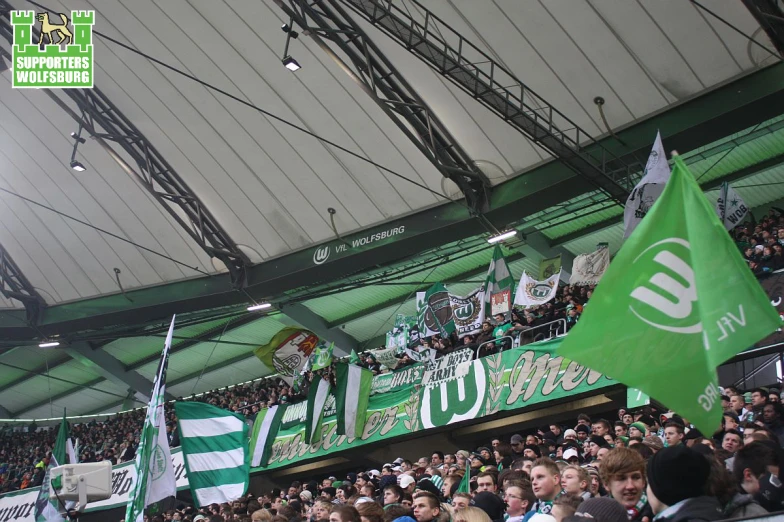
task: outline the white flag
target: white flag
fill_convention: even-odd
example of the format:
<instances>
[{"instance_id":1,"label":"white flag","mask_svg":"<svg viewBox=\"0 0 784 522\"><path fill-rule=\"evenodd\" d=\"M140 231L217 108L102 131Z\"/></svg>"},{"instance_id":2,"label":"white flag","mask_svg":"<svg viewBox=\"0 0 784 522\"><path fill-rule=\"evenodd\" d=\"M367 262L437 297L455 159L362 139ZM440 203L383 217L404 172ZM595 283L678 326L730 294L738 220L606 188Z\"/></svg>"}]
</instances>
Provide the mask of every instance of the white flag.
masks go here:
<instances>
[{"instance_id":1,"label":"white flag","mask_svg":"<svg viewBox=\"0 0 784 522\"><path fill-rule=\"evenodd\" d=\"M624 239L629 237L638 224L642 220L658 198L662 193L666 184L670 177L670 170L660 135L657 131L657 135L646 165L643 177L630 194L627 200L624 211Z\"/></svg>"},{"instance_id":2,"label":"white flag","mask_svg":"<svg viewBox=\"0 0 784 522\"><path fill-rule=\"evenodd\" d=\"M175 320L173 316L166 339L152 391L135 461L136 477L127 506L125 520L129 522L142 522L144 518L144 509L154 503L176 494L176 484L170 451L165 426L164 410L165 394L165 385L169 353Z\"/></svg>"},{"instance_id":3,"label":"white flag","mask_svg":"<svg viewBox=\"0 0 784 522\"><path fill-rule=\"evenodd\" d=\"M719 198L716 205L716 211L728 231L740 224L749 212L748 207L735 189L726 182L722 184Z\"/></svg>"},{"instance_id":4,"label":"white flag","mask_svg":"<svg viewBox=\"0 0 784 522\"><path fill-rule=\"evenodd\" d=\"M573 265L571 277L569 283L572 285L597 285L610 263L610 256L607 244L600 244L594 252L586 254L581 254L575 257Z\"/></svg>"},{"instance_id":5,"label":"white flag","mask_svg":"<svg viewBox=\"0 0 784 522\"><path fill-rule=\"evenodd\" d=\"M525 306L534 306L544 304L553 299L557 293L560 276L560 271L543 281L538 281L532 278L524 271L522 275L515 295L514 304Z\"/></svg>"}]
</instances>

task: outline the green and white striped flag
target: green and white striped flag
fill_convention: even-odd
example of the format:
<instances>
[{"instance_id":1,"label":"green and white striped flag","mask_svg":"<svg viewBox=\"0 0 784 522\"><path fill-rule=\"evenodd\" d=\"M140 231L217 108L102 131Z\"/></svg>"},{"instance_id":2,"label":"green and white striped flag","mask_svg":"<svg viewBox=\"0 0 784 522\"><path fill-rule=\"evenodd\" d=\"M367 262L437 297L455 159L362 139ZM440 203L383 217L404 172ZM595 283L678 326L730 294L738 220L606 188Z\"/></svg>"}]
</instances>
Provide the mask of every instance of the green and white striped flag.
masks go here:
<instances>
[{"instance_id":1,"label":"green and white striped flag","mask_svg":"<svg viewBox=\"0 0 784 522\"><path fill-rule=\"evenodd\" d=\"M508 268L500 246L496 245L493 252L493 257L490 263L484 286L484 298L486 313L489 312L494 316L500 313L504 315L508 321L510 319L514 292L514 279Z\"/></svg>"},{"instance_id":2,"label":"green and white striped flag","mask_svg":"<svg viewBox=\"0 0 784 522\"><path fill-rule=\"evenodd\" d=\"M248 427L243 416L209 404L194 402L176 402L174 406L177 417L182 450L191 492L197 507L230 502L239 498L246 492L249 484L250 458L248 447Z\"/></svg>"},{"instance_id":3,"label":"green and white striped flag","mask_svg":"<svg viewBox=\"0 0 784 522\"><path fill-rule=\"evenodd\" d=\"M62 421L60 425L50 461L45 471L45 475L35 505L34 515L36 522L59 522L65 519L60 515L56 498L49 496L50 489L49 486L52 469L65 464L77 462L69 438L69 429L65 411L64 409ZM54 478L55 489L59 489L62 485L58 483L60 477Z\"/></svg>"},{"instance_id":4,"label":"green and white striped flag","mask_svg":"<svg viewBox=\"0 0 784 522\"><path fill-rule=\"evenodd\" d=\"M324 408L330 392L330 385L328 380L317 377L311 384L308 396L307 405L305 436L305 443L310 444L314 441L320 440L322 432L322 424Z\"/></svg>"},{"instance_id":5,"label":"green and white striped flag","mask_svg":"<svg viewBox=\"0 0 784 522\"><path fill-rule=\"evenodd\" d=\"M361 367L349 364L342 363L335 365L336 375L336 389L335 393L337 422L337 434L346 435L350 438L361 437L367 416L367 411L373 376L371 371Z\"/></svg>"},{"instance_id":6,"label":"green and white striped flag","mask_svg":"<svg viewBox=\"0 0 784 522\"><path fill-rule=\"evenodd\" d=\"M260 410L254 422L250 442L251 467L266 467L270 458L273 443L281 425L284 414L288 406L289 405L275 405L269 408Z\"/></svg>"},{"instance_id":7,"label":"green and white striped flag","mask_svg":"<svg viewBox=\"0 0 784 522\"><path fill-rule=\"evenodd\" d=\"M176 483L164 420L165 385L169 354L175 321L173 316L162 353L155 379L135 461L136 475L127 506L125 518L126 522L143 522L145 508L168 497L176 495Z\"/></svg>"}]
</instances>

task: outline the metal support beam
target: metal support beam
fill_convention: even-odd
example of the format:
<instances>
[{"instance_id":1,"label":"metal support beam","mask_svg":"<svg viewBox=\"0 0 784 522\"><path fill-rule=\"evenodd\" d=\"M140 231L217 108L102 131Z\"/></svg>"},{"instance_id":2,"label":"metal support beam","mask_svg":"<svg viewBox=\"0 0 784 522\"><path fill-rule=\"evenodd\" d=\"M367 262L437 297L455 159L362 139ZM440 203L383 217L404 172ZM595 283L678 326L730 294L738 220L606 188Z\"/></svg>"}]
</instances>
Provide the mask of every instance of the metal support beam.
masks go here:
<instances>
[{"instance_id":1,"label":"metal support beam","mask_svg":"<svg viewBox=\"0 0 784 522\"><path fill-rule=\"evenodd\" d=\"M42 309L48 305L32 284L26 277L7 251L0 243L0 292L5 298L15 300L21 302L24 306L26 313L26 319L29 324L33 325L37 324Z\"/></svg>"},{"instance_id":2,"label":"metal support beam","mask_svg":"<svg viewBox=\"0 0 784 522\"><path fill-rule=\"evenodd\" d=\"M165 158L141 132L109 99L97 86L91 89L64 89L60 90L75 103L78 109L74 110L56 94L49 89L41 89L82 128L88 131L93 138L118 164L127 174L136 179L207 254L222 261L231 275L231 283L238 288L246 284L246 269L252 262L232 239L181 176ZM10 24L10 12L0 10L0 35L13 45L13 30ZM135 163L138 171L131 166L109 145L108 140L117 143Z\"/></svg>"},{"instance_id":3,"label":"metal support beam","mask_svg":"<svg viewBox=\"0 0 784 522\"><path fill-rule=\"evenodd\" d=\"M588 180L597 188L602 190L611 198L623 206L633 185L629 176L642 170L642 164L631 167L605 149L575 123L522 83L518 78L489 55L473 44L416 0L408 0L414 4L414 9L402 8L387 0L333 0L330 4L339 1L372 24L523 134L559 159L574 172Z\"/></svg>"},{"instance_id":4,"label":"metal support beam","mask_svg":"<svg viewBox=\"0 0 784 522\"><path fill-rule=\"evenodd\" d=\"M779 2L775 0L742 0L744 4L758 22L769 38L779 53L780 57L784 59L784 12L781 7Z\"/></svg>"},{"instance_id":5,"label":"metal support beam","mask_svg":"<svg viewBox=\"0 0 784 522\"><path fill-rule=\"evenodd\" d=\"M13 418L13 414L11 412L1 405L0 406L0 418L5 419L9 419Z\"/></svg>"},{"instance_id":6,"label":"metal support beam","mask_svg":"<svg viewBox=\"0 0 784 522\"><path fill-rule=\"evenodd\" d=\"M360 344L354 337L343 331L341 327L330 327L323 318L312 311L305 305L298 303L291 303L293 304L280 305L279 308L284 314L303 327L311 331L322 339L335 344L335 355L341 357L347 355L353 350L360 352Z\"/></svg>"},{"instance_id":7,"label":"metal support beam","mask_svg":"<svg viewBox=\"0 0 784 522\"><path fill-rule=\"evenodd\" d=\"M87 342L81 341L67 346L63 349L70 357L102 375L105 379L124 387L128 387L135 391L136 398L142 401L149 401L153 383L133 370L127 370L123 364L103 349L95 349ZM174 398L168 391L165 398L170 399Z\"/></svg>"},{"instance_id":8,"label":"metal support beam","mask_svg":"<svg viewBox=\"0 0 784 522\"><path fill-rule=\"evenodd\" d=\"M703 191L713 190L719 188L723 182L732 183L747 178L775 167L784 163L784 154L781 154L735 171L726 175L709 181L701 185ZM549 240L549 245L554 248L559 248L569 242L589 234L601 231L622 222L623 218L622 214L617 216L611 217L565 235Z\"/></svg>"},{"instance_id":9,"label":"metal support beam","mask_svg":"<svg viewBox=\"0 0 784 522\"><path fill-rule=\"evenodd\" d=\"M464 194L468 205L476 213L481 213L489 207L490 181L475 164L432 110L362 29L335 0L312 1L306 0L275 0L276 4L297 24L302 28L302 33L311 37L316 44L352 78L444 176L456 183ZM331 41L350 61L351 66L326 44L323 39Z\"/></svg>"}]
</instances>

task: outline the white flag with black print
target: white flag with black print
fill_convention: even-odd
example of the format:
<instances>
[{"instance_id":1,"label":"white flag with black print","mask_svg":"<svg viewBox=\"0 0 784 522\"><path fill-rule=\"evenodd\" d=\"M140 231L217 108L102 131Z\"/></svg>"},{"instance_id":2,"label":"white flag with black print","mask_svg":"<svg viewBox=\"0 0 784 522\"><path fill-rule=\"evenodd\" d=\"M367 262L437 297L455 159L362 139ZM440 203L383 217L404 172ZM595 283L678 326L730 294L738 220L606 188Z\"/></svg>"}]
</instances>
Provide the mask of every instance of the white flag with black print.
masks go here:
<instances>
[{"instance_id":1,"label":"white flag with black print","mask_svg":"<svg viewBox=\"0 0 784 522\"><path fill-rule=\"evenodd\" d=\"M662 142L660 133L657 132L655 142L648 158L643 177L630 194L626 202L624 213L624 239L628 238L662 193L671 173Z\"/></svg>"},{"instance_id":2,"label":"white flag with black print","mask_svg":"<svg viewBox=\"0 0 784 522\"><path fill-rule=\"evenodd\" d=\"M724 182L721 187L720 195L717 201L716 208L717 213L728 231L734 228L743 221L749 212L749 208L735 189L731 187L728 183Z\"/></svg>"}]
</instances>

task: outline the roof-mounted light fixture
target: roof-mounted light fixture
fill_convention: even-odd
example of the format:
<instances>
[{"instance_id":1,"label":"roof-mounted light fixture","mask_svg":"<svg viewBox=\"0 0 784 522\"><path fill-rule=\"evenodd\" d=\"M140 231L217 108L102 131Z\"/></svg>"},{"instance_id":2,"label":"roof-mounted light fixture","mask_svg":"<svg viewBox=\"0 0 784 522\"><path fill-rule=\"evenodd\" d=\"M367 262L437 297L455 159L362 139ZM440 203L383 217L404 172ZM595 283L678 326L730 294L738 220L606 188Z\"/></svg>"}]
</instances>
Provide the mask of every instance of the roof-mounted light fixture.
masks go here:
<instances>
[{"instance_id":1,"label":"roof-mounted light fixture","mask_svg":"<svg viewBox=\"0 0 784 522\"><path fill-rule=\"evenodd\" d=\"M510 230L488 238L488 243L493 244L500 242L515 236L518 233L517 230Z\"/></svg>"},{"instance_id":2,"label":"roof-mounted light fixture","mask_svg":"<svg viewBox=\"0 0 784 522\"><path fill-rule=\"evenodd\" d=\"M84 126L80 123L79 127L77 132L72 132L71 136L74 140L74 144L70 161L70 167L75 171L79 172L83 172L87 169L82 163L76 160L76 156L78 145L85 143L85 139L81 137L81 133Z\"/></svg>"},{"instance_id":3,"label":"roof-mounted light fixture","mask_svg":"<svg viewBox=\"0 0 784 522\"><path fill-rule=\"evenodd\" d=\"M43 342L39 343L39 348L53 348L59 346L60 346L60 342L55 340L44 340Z\"/></svg>"},{"instance_id":4,"label":"roof-mounted light fixture","mask_svg":"<svg viewBox=\"0 0 784 522\"><path fill-rule=\"evenodd\" d=\"M292 29L293 23L293 17L288 24L284 23L281 28L287 35L284 49L282 63L287 69L293 72L298 70L302 67L293 57L289 55L289 47L291 39L297 39L300 34Z\"/></svg>"},{"instance_id":5,"label":"roof-mounted light fixture","mask_svg":"<svg viewBox=\"0 0 784 522\"><path fill-rule=\"evenodd\" d=\"M272 304L268 303L258 303L247 307L247 311L251 312L258 311L270 308L272 307Z\"/></svg>"}]
</instances>

